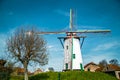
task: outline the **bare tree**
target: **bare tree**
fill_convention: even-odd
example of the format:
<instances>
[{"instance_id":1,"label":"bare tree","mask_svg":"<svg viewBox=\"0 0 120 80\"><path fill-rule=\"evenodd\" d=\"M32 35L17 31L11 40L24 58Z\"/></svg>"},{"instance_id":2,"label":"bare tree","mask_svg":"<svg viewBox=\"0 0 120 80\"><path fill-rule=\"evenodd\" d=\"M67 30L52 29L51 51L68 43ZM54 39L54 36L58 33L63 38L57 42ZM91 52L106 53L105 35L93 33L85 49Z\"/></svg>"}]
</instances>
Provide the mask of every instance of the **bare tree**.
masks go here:
<instances>
[{"instance_id":1,"label":"bare tree","mask_svg":"<svg viewBox=\"0 0 120 80\"><path fill-rule=\"evenodd\" d=\"M110 64L117 65L118 67L119 63L117 59L112 59L109 61Z\"/></svg>"},{"instance_id":2,"label":"bare tree","mask_svg":"<svg viewBox=\"0 0 120 80\"><path fill-rule=\"evenodd\" d=\"M100 60L99 65L100 65L104 67L106 67L108 64L106 60L105 59L101 61Z\"/></svg>"},{"instance_id":3,"label":"bare tree","mask_svg":"<svg viewBox=\"0 0 120 80\"><path fill-rule=\"evenodd\" d=\"M48 56L47 52L46 43L43 38L39 35L34 34L36 33L36 30L34 29L27 30L23 28L19 28L21 29L17 29L14 33L13 35L12 35L8 38L6 44L7 42L6 48L7 46L7 51L11 57L15 59L17 62L21 62L24 68L24 80L28 80L28 66L30 62L36 62L40 64L40 65L44 65L48 63ZM29 34L28 35L28 30L31 33Z\"/></svg>"},{"instance_id":4,"label":"bare tree","mask_svg":"<svg viewBox=\"0 0 120 80\"><path fill-rule=\"evenodd\" d=\"M101 67L103 71L107 71L108 69L108 64L106 60L105 59L99 62L99 66Z\"/></svg>"}]
</instances>

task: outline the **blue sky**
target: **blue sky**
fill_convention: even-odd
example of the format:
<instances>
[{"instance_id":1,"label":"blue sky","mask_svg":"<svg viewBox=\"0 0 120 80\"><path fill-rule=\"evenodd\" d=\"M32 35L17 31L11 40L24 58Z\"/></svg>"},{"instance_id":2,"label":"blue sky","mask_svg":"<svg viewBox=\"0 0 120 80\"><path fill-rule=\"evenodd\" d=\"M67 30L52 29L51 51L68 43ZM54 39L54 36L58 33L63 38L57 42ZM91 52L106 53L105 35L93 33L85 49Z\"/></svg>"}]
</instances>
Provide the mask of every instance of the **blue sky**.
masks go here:
<instances>
[{"instance_id":1,"label":"blue sky","mask_svg":"<svg viewBox=\"0 0 120 80\"><path fill-rule=\"evenodd\" d=\"M71 7L74 11L75 15L74 20L74 25L76 29L109 29L112 31L111 34L107 35L103 34L93 34L87 37L85 40L82 50L83 59L84 63L85 64L92 61L96 63L97 63L101 60L105 59L108 61L111 59L115 58L119 61L120 61L120 57L119 59L120 53L120 26L120 0L0 0L0 38L1 36L0 43L0 56L4 56L5 41L8 36L18 27L19 27L23 26L27 28L27 26L36 26L39 30L44 31L59 31L68 30L69 28L69 11ZM49 52L49 64L45 66L45 68L50 67L54 67L54 69L58 71L62 70L63 66L63 59L64 55L62 46L57 38L59 36L65 36L63 35L45 35L43 36L47 42L47 44Z\"/></svg>"}]
</instances>

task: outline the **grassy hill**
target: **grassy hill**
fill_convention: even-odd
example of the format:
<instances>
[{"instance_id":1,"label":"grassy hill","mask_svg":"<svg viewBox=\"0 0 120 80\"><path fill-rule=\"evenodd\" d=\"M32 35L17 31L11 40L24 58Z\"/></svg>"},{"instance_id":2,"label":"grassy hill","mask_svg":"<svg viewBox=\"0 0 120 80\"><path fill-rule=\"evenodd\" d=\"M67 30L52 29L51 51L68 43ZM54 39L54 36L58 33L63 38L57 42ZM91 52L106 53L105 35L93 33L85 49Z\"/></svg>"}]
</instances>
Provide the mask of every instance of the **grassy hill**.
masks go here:
<instances>
[{"instance_id":1,"label":"grassy hill","mask_svg":"<svg viewBox=\"0 0 120 80\"><path fill-rule=\"evenodd\" d=\"M33 76L29 77L29 80L117 80L115 77L108 75L104 73L98 72L87 72L73 71L70 71L66 72L59 72L61 73L55 72L50 72L38 74ZM22 79L18 78L20 79L16 79L19 80L24 80ZM10 79L13 80L15 79Z\"/></svg>"},{"instance_id":2,"label":"grassy hill","mask_svg":"<svg viewBox=\"0 0 120 80\"><path fill-rule=\"evenodd\" d=\"M87 72L73 71L69 71L67 72L60 72L62 73L52 72L44 73L40 74L30 77L30 80L117 80L115 77L108 75L104 73L98 72Z\"/></svg>"}]
</instances>

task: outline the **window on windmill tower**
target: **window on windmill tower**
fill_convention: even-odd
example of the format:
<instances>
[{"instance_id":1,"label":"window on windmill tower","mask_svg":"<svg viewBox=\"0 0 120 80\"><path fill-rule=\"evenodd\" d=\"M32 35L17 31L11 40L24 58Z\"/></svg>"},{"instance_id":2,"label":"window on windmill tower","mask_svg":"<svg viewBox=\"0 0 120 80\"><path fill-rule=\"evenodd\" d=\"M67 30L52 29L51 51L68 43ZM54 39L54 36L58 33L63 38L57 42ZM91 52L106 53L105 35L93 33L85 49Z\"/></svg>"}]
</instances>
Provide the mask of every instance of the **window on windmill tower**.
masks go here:
<instances>
[{"instance_id":1,"label":"window on windmill tower","mask_svg":"<svg viewBox=\"0 0 120 80\"><path fill-rule=\"evenodd\" d=\"M75 54L73 54L73 59L75 59Z\"/></svg>"},{"instance_id":2,"label":"window on windmill tower","mask_svg":"<svg viewBox=\"0 0 120 80\"><path fill-rule=\"evenodd\" d=\"M68 63L64 64L66 65L66 69L68 69Z\"/></svg>"},{"instance_id":3,"label":"window on windmill tower","mask_svg":"<svg viewBox=\"0 0 120 80\"><path fill-rule=\"evenodd\" d=\"M67 51L68 49L68 44L66 47Z\"/></svg>"}]
</instances>

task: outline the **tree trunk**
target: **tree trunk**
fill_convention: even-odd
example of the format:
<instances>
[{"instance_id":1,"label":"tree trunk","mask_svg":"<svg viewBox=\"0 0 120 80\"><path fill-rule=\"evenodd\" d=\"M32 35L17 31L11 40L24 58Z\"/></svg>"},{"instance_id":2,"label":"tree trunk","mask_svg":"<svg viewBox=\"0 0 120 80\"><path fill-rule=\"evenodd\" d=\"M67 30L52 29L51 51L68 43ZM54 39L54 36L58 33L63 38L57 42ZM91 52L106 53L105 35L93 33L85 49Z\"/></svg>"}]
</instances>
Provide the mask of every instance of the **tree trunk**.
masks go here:
<instances>
[{"instance_id":1,"label":"tree trunk","mask_svg":"<svg viewBox=\"0 0 120 80\"><path fill-rule=\"evenodd\" d=\"M27 67L28 65L26 60L24 63L24 80L28 80L28 71Z\"/></svg>"},{"instance_id":2,"label":"tree trunk","mask_svg":"<svg viewBox=\"0 0 120 80\"><path fill-rule=\"evenodd\" d=\"M24 74L24 78L25 76L24 80L28 80L28 74L25 70Z\"/></svg>"}]
</instances>

